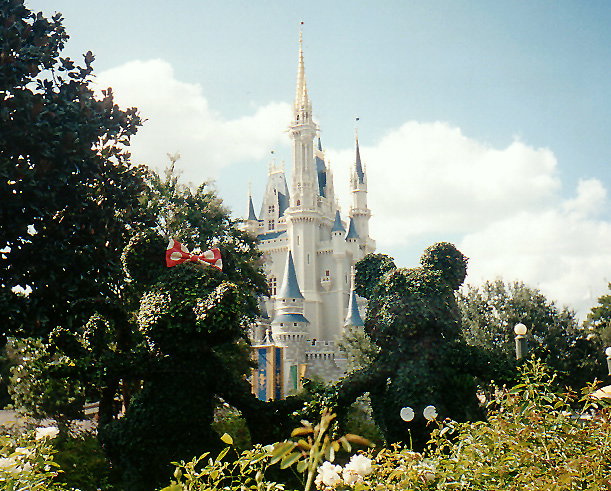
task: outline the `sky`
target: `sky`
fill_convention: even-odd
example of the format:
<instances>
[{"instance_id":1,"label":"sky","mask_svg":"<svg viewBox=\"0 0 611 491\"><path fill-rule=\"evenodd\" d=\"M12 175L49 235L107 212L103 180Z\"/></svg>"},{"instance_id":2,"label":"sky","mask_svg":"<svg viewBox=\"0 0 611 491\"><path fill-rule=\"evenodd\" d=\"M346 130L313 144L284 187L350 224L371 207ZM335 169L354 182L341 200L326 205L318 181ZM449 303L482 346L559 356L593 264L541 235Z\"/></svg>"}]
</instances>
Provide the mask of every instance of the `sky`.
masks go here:
<instances>
[{"instance_id":1,"label":"sky","mask_svg":"<svg viewBox=\"0 0 611 491\"><path fill-rule=\"evenodd\" d=\"M168 154L180 153L179 164L184 180L196 184L210 180L236 217L245 214L249 185L258 210L271 160L291 166L290 141L287 132L295 88L299 32L302 28L307 84L325 153L333 170L343 212L348 212L348 170L353 162L356 117L362 157L368 171L371 232L380 252L393 256L399 266L415 267L424 248L437 241L452 241L469 259L468 282L474 285L500 277L508 281L519 280L542 291L551 300L574 309L582 319L611 282L611 211L609 207L611 148L611 3L606 0L516 0L503 2L484 0L309 1L263 0L259 1L135 0L126 1L26 0L28 8L48 14L61 11L70 37L63 55L82 61L81 54L91 49L96 58L94 65L99 87L113 87L117 102L124 107L136 106L147 120L131 144L133 160L161 170L168 164Z\"/></svg>"}]
</instances>

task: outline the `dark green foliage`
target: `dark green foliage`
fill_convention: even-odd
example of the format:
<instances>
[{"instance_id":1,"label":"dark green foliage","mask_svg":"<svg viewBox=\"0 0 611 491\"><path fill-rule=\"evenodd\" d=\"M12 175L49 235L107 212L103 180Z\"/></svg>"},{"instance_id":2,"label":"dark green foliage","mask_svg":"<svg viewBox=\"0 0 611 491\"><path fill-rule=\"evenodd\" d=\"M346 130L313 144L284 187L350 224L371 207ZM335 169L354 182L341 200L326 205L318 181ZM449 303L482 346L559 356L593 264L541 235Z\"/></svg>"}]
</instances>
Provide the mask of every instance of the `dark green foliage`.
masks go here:
<instances>
[{"instance_id":1,"label":"dark green foliage","mask_svg":"<svg viewBox=\"0 0 611 491\"><path fill-rule=\"evenodd\" d=\"M409 428L415 446L422 447L429 437L422 411L427 405L434 405L442 418L448 416L458 420L466 420L481 416L476 398L476 380L473 371L485 372L480 365L488 361L470 353L471 349L462 341L460 327L460 314L455 298L455 291L465 278L467 260L452 244L439 243L427 248L421 259L421 267L395 269L391 259L384 255L368 256L356 265L357 289L370 297L364 331L380 351L369 350L370 363L338 383L335 397L340 410L365 391L370 393L373 416L388 442L409 441ZM400 409L406 406L413 407L416 416L409 425L400 419Z\"/></svg>"},{"instance_id":2,"label":"dark green foliage","mask_svg":"<svg viewBox=\"0 0 611 491\"><path fill-rule=\"evenodd\" d=\"M607 346L611 346L611 294L607 294L598 298L598 304L592 308L586 319L585 326L594 331L599 335L604 345ZM608 288L611 289L611 283L609 283Z\"/></svg>"},{"instance_id":3,"label":"dark green foliage","mask_svg":"<svg viewBox=\"0 0 611 491\"><path fill-rule=\"evenodd\" d=\"M61 469L61 473L57 476L56 481L69 489L78 489L82 491L96 491L102 489L106 491L117 489L113 484L116 479L96 437L93 433L82 432L75 435L57 437L52 443L57 452L54 459Z\"/></svg>"},{"instance_id":4,"label":"dark green foliage","mask_svg":"<svg viewBox=\"0 0 611 491\"><path fill-rule=\"evenodd\" d=\"M356 270L355 275L355 283L356 293L360 296L369 299L373 294L375 288L384 274L388 272L397 269L392 258L383 254L369 254L359 262L359 266Z\"/></svg>"},{"instance_id":5,"label":"dark green foliage","mask_svg":"<svg viewBox=\"0 0 611 491\"><path fill-rule=\"evenodd\" d=\"M216 408L214 416L214 421L212 425L213 430L215 431L219 438L226 433L232 437L236 449L241 450L245 450L252 447L251 437L249 429L246 421L239 411L225 403L221 403Z\"/></svg>"},{"instance_id":6,"label":"dark green foliage","mask_svg":"<svg viewBox=\"0 0 611 491\"><path fill-rule=\"evenodd\" d=\"M463 283L467 273L467 263L468 259L450 243L445 242L441 242L432 245L425 250L420 261L422 266L427 269L439 271L443 276L445 281L452 289L457 290Z\"/></svg>"},{"instance_id":7,"label":"dark green foliage","mask_svg":"<svg viewBox=\"0 0 611 491\"><path fill-rule=\"evenodd\" d=\"M578 390L596 377L601 378L605 376L606 365L600 340L578 324L573 312L566 308L560 309L537 290L529 287L520 282L507 283L498 279L491 282L486 282L479 287L470 287L459 295L459 304L461 309L464 337L470 345L484 349L494 360L497 365L513 363L515 356L515 342L514 325L520 322L528 327L528 344L530 354L539 358L558 373L555 381L562 388L566 386Z\"/></svg>"},{"instance_id":8,"label":"dark green foliage","mask_svg":"<svg viewBox=\"0 0 611 491\"><path fill-rule=\"evenodd\" d=\"M15 364L11 370L11 383L8 389L15 407L33 417L43 419L52 414L62 426L66 427L68 420L82 418L85 399L85 389L75 375L77 368L73 360L64 354L57 353L50 344L37 339L30 338L12 342L9 346L9 352L15 360Z\"/></svg>"},{"instance_id":9,"label":"dark green foliage","mask_svg":"<svg viewBox=\"0 0 611 491\"><path fill-rule=\"evenodd\" d=\"M136 316L136 325L145 342L147 372L143 374L143 389L135 395L123 418L101 426L100 437L110 458L121 469L126 486L130 489L150 489L167 477L171 462L219 447L220 441L212 426L218 395L229 400L252 397L244 377L249 369L249 350L245 340L247 324L256 312L256 302L250 301L256 291L238 285L228 280L237 273L233 269L238 262L230 263L221 272L209 266L187 263L173 267L159 266L159 259L164 257L167 242L155 232L149 231L135 236L128 245L123 256L125 268L141 301ZM150 268L146 259L153 260Z\"/></svg>"},{"instance_id":10,"label":"dark green foliage","mask_svg":"<svg viewBox=\"0 0 611 491\"><path fill-rule=\"evenodd\" d=\"M49 19L29 11L20 0L0 0L0 148L0 248L3 252L0 270L0 325L5 333L21 335L45 335L58 325L74 330L92 313L91 304L116 295L120 273L119 253L132 229L144 220L138 200L143 184L141 172L128 164L125 147L141 123L135 108L123 112L114 103L111 89L105 91L101 99L96 98L91 87L93 54L86 53L83 66L59 56L68 37L63 27L61 14ZM15 286L32 289L27 296L13 292Z\"/></svg>"}]
</instances>

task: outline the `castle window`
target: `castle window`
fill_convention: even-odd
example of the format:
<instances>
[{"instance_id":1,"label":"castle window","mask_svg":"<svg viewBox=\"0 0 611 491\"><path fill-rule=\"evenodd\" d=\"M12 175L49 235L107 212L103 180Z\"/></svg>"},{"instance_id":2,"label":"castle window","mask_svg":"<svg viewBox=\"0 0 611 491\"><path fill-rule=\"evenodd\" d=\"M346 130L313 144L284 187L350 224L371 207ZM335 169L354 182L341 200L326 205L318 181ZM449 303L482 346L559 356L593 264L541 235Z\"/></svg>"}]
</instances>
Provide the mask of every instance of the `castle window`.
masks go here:
<instances>
[{"instance_id":1,"label":"castle window","mask_svg":"<svg viewBox=\"0 0 611 491\"><path fill-rule=\"evenodd\" d=\"M294 326L297 327L297 323L294 323Z\"/></svg>"},{"instance_id":2,"label":"castle window","mask_svg":"<svg viewBox=\"0 0 611 491\"><path fill-rule=\"evenodd\" d=\"M275 207L274 205L270 205L269 207L268 205L268 213L274 213L275 211Z\"/></svg>"},{"instance_id":3,"label":"castle window","mask_svg":"<svg viewBox=\"0 0 611 491\"><path fill-rule=\"evenodd\" d=\"M297 237L297 245L300 245L300 238L298 234Z\"/></svg>"},{"instance_id":4,"label":"castle window","mask_svg":"<svg viewBox=\"0 0 611 491\"><path fill-rule=\"evenodd\" d=\"M307 264L310 264L310 254L307 254Z\"/></svg>"},{"instance_id":5,"label":"castle window","mask_svg":"<svg viewBox=\"0 0 611 491\"><path fill-rule=\"evenodd\" d=\"M275 276L270 276L268 279L268 285L270 292L272 296L275 296L277 292L277 280Z\"/></svg>"},{"instance_id":6,"label":"castle window","mask_svg":"<svg viewBox=\"0 0 611 491\"><path fill-rule=\"evenodd\" d=\"M270 230L274 230L275 228L275 221L273 220L269 220L268 223L268 229Z\"/></svg>"},{"instance_id":7,"label":"castle window","mask_svg":"<svg viewBox=\"0 0 611 491\"><path fill-rule=\"evenodd\" d=\"M328 270L325 271L325 276L328 276L326 277L330 276L330 271Z\"/></svg>"},{"instance_id":8,"label":"castle window","mask_svg":"<svg viewBox=\"0 0 611 491\"><path fill-rule=\"evenodd\" d=\"M301 201L299 200L297 200L297 205L298 207L301 203Z\"/></svg>"}]
</instances>

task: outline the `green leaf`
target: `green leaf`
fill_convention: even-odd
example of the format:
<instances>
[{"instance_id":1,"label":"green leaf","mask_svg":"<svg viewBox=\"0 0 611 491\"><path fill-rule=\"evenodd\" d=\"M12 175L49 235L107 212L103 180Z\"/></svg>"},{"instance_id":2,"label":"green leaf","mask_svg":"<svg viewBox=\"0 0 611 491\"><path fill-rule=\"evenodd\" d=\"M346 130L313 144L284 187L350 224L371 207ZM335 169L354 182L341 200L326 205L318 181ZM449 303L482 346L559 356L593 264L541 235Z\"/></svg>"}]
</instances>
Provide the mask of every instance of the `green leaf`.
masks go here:
<instances>
[{"instance_id":1,"label":"green leaf","mask_svg":"<svg viewBox=\"0 0 611 491\"><path fill-rule=\"evenodd\" d=\"M274 464L281 460L286 454L293 450L295 446L295 442L282 442L284 443L279 443L272 453L272 459L270 460L270 464Z\"/></svg>"},{"instance_id":2,"label":"green leaf","mask_svg":"<svg viewBox=\"0 0 611 491\"><path fill-rule=\"evenodd\" d=\"M282 470L283 469L290 467L293 463L297 462L302 456L303 455L299 452L295 452L288 455L283 458L280 466Z\"/></svg>"},{"instance_id":3,"label":"green leaf","mask_svg":"<svg viewBox=\"0 0 611 491\"><path fill-rule=\"evenodd\" d=\"M301 436L313 433L313 429L310 427L298 427L300 428L295 428L291 433L291 437L300 436Z\"/></svg>"},{"instance_id":4,"label":"green leaf","mask_svg":"<svg viewBox=\"0 0 611 491\"><path fill-rule=\"evenodd\" d=\"M229 450L230 447L226 447L225 449L221 450L221 451L217 457L217 462L220 462L226 455ZM231 445L231 443L229 443L227 444ZM231 437L228 438L231 439ZM229 436L228 434L227 436ZM224 442L226 443L228 442Z\"/></svg>"},{"instance_id":5,"label":"green leaf","mask_svg":"<svg viewBox=\"0 0 611 491\"><path fill-rule=\"evenodd\" d=\"M219 438L225 443L228 445L233 445L233 439L229 434L225 433Z\"/></svg>"},{"instance_id":6,"label":"green leaf","mask_svg":"<svg viewBox=\"0 0 611 491\"><path fill-rule=\"evenodd\" d=\"M298 462L296 468L299 473L303 473L307 470L308 466L308 461L306 460L302 460Z\"/></svg>"}]
</instances>

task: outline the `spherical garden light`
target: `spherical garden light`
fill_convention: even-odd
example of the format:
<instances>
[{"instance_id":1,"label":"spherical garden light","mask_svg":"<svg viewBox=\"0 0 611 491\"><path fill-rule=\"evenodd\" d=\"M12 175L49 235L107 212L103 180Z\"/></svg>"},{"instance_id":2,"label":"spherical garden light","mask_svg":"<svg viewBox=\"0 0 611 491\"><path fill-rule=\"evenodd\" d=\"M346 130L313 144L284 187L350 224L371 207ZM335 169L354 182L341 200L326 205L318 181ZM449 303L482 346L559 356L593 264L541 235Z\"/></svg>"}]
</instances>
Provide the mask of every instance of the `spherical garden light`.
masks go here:
<instances>
[{"instance_id":1,"label":"spherical garden light","mask_svg":"<svg viewBox=\"0 0 611 491\"><path fill-rule=\"evenodd\" d=\"M519 360L523 358L527 353L527 342L526 335L528 331L527 327L522 323L517 323L514 328L514 332L516 335L515 339L516 347L516 359Z\"/></svg>"},{"instance_id":2,"label":"spherical garden light","mask_svg":"<svg viewBox=\"0 0 611 491\"><path fill-rule=\"evenodd\" d=\"M423 417L429 421L432 421L437 418L438 414L436 409L434 405L430 405L426 407L425 407L423 411Z\"/></svg>"},{"instance_id":3,"label":"spherical garden light","mask_svg":"<svg viewBox=\"0 0 611 491\"><path fill-rule=\"evenodd\" d=\"M413 409L410 407L403 407L400 411L400 416L403 421L407 422L411 422L414 418L415 414Z\"/></svg>"}]
</instances>

